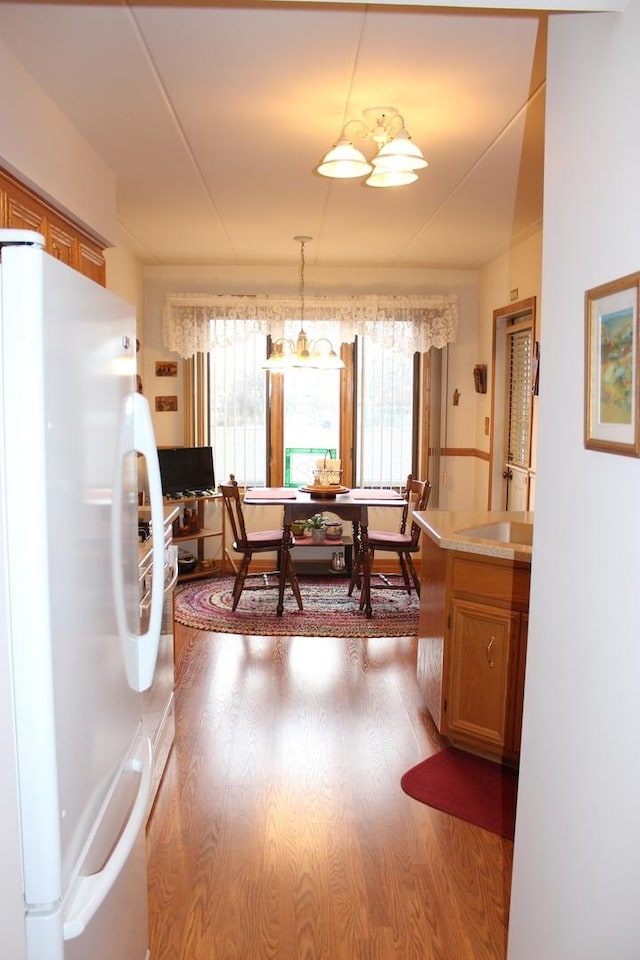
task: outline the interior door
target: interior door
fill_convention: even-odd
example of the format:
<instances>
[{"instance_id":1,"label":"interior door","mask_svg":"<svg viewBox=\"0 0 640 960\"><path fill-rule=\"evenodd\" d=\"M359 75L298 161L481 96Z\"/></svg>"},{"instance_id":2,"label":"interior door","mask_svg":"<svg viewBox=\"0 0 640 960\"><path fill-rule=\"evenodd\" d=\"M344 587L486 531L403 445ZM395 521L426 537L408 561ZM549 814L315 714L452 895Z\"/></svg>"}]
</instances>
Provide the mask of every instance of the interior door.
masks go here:
<instances>
[{"instance_id":1,"label":"interior door","mask_svg":"<svg viewBox=\"0 0 640 960\"><path fill-rule=\"evenodd\" d=\"M504 449L505 459L503 477L505 482L504 495L504 509L515 510L527 510L528 473L531 459L532 403L533 335L533 326L531 314L514 320L506 328L505 358L506 362L505 377L505 440Z\"/></svg>"},{"instance_id":2,"label":"interior door","mask_svg":"<svg viewBox=\"0 0 640 960\"><path fill-rule=\"evenodd\" d=\"M492 402L494 428L492 438L490 484L488 502L489 509L522 511L530 509L530 480L533 464L534 411L533 392L535 377L535 298L530 298L494 312L494 332Z\"/></svg>"}]
</instances>

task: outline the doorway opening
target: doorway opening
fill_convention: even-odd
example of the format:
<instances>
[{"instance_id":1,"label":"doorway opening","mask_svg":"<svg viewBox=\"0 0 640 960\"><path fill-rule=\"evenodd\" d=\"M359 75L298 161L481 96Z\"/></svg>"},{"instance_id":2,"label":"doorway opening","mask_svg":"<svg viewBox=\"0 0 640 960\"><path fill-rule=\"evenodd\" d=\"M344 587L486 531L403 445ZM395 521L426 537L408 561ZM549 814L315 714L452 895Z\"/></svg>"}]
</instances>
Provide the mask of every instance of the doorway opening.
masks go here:
<instances>
[{"instance_id":1,"label":"doorway opening","mask_svg":"<svg viewBox=\"0 0 640 960\"><path fill-rule=\"evenodd\" d=\"M488 506L490 510L533 510L535 501L535 412L534 395L536 377L535 373L537 358L536 298L532 297L494 311L493 342L492 411L494 427L491 446Z\"/></svg>"}]
</instances>

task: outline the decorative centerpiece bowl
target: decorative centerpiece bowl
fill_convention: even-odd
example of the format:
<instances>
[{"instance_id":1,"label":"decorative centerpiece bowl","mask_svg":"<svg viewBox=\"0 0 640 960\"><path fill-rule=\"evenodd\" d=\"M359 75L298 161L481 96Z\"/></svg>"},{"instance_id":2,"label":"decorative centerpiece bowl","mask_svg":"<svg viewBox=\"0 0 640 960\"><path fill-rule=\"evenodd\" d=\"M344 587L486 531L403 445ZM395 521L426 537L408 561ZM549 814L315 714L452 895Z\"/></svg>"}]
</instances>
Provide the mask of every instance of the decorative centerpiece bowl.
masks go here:
<instances>
[{"instance_id":1,"label":"decorative centerpiece bowl","mask_svg":"<svg viewBox=\"0 0 640 960\"><path fill-rule=\"evenodd\" d=\"M327 539L337 540L341 539L343 532L343 526L341 522L326 522L325 533Z\"/></svg>"}]
</instances>

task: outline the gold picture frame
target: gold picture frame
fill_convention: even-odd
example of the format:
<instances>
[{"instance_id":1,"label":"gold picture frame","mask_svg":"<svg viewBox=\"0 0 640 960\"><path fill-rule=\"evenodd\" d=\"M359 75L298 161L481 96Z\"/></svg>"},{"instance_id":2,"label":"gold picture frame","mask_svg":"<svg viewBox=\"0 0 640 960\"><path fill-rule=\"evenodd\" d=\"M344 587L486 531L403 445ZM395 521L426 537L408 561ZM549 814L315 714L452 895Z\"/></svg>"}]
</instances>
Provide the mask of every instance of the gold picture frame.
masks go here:
<instances>
[{"instance_id":1,"label":"gold picture frame","mask_svg":"<svg viewBox=\"0 0 640 960\"><path fill-rule=\"evenodd\" d=\"M178 399L177 395L170 395L166 396L155 396L155 408L156 412L177 412L178 408Z\"/></svg>"},{"instance_id":2,"label":"gold picture frame","mask_svg":"<svg viewBox=\"0 0 640 960\"><path fill-rule=\"evenodd\" d=\"M638 387L638 375L640 363L638 310L639 312L640 273L634 273L586 291L585 298L585 409L584 444L587 449L636 457L640 456L640 393Z\"/></svg>"},{"instance_id":3,"label":"gold picture frame","mask_svg":"<svg viewBox=\"0 0 640 960\"><path fill-rule=\"evenodd\" d=\"M178 366L177 361L155 360L155 377L177 377L178 373Z\"/></svg>"}]
</instances>

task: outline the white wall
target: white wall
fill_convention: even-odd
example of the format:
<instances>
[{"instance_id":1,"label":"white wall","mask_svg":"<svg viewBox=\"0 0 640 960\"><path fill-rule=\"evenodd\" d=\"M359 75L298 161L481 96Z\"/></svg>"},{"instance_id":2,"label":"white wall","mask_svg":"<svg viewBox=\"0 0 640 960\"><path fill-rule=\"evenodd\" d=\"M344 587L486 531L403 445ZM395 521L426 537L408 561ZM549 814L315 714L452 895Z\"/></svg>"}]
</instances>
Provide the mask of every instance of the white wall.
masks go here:
<instances>
[{"instance_id":1,"label":"white wall","mask_svg":"<svg viewBox=\"0 0 640 960\"><path fill-rule=\"evenodd\" d=\"M475 501L475 426L477 402L473 378L473 367L479 362L477 350L478 292L475 286L463 299L458 334L455 343L448 346L443 354L442 389L441 448L458 451L455 455L442 455L440 459L440 470L438 500L438 509L473 509ZM459 394L457 406L453 401L456 390ZM465 450L467 455L458 455Z\"/></svg>"},{"instance_id":2,"label":"white wall","mask_svg":"<svg viewBox=\"0 0 640 960\"><path fill-rule=\"evenodd\" d=\"M126 247L123 242L119 242L117 246L105 250L106 268L106 285L109 290L122 299L136 307L136 323L137 335L141 342L141 349L144 349L144 269L141 263Z\"/></svg>"},{"instance_id":3,"label":"white wall","mask_svg":"<svg viewBox=\"0 0 640 960\"><path fill-rule=\"evenodd\" d=\"M486 363L488 367L488 383L487 394L477 396L475 445L477 449L489 453L492 439L494 446L499 445L504 428L504 418L501 409L498 417L492 409L492 371L493 311L510 306L512 294L519 301L536 297L538 322L541 312L542 232L541 227L505 253L495 258L480 271L477 351L479 363ZM477 459L476 464L476 508L487 508L490 463ZM532 467L536 467L537 425L537 398L533 398L533 414ZM484 435L484 419L489 417L490 435ZM500 363L498 373L503 376L503 367ZM541 352L544 356L544 343Z\"/></svg>"},{"instance_id":4,"label":"white wall","mask_svg":"<svg viewBox=\"0 0 640 960\"><path fill-rule=\"evenodd\" d=\"M478 457L478 451L490 454L490 436L484 433L484 417L490 418L490 430L502 429L502 423L494 424L491 410L493 311L509 304L511 291L517 288L519 300L535 296L540 303L542 228L497 257L480 270L478 287L465 291L462 300L464 306L458 339L446 351L442 374L443 384L441 446L458 452L441 458L439 500L439 509L487 509L489 462ZM488 373L487 394L476 394L473 378L473 369L476 364L486 364ZM454 405L453 396L456 388L460 394L458 405ZM460 451L469 451L467 456L459 455Z\"/></svg>"},{"instance_id":5,"label":"white wall","mask_svg":"<svg viewBox=\"0 0 640 960\"><path fill-rule=\"evenodd\" d=\"M640 269L640 206L638 98L640 91L640 1L630 0L625 13L552 17L549 33L543 274L542 332L544 347L541 379L536 518L523 739L508 957L514 960L636 960L640 954L640 912L638 896L640 841L640 510L640 460L590 451L583 448L583 406L584 294L586 289Z\"/></svg>"},{"instance_id":6,"label":"white wall","mask_svg":"<svg viewBox=\"0 0 640 960\"><path fill-rule=\"evenodd\" d=\"M110 170L43 91L24 70L4 44L0 40L0 88L3 92L2 103L2 122L0 130L0 163L54 202L81 224L89 227L108 243L113 243L116 235L116 193L115 178Z\"/></svg>"}]
</instances>

